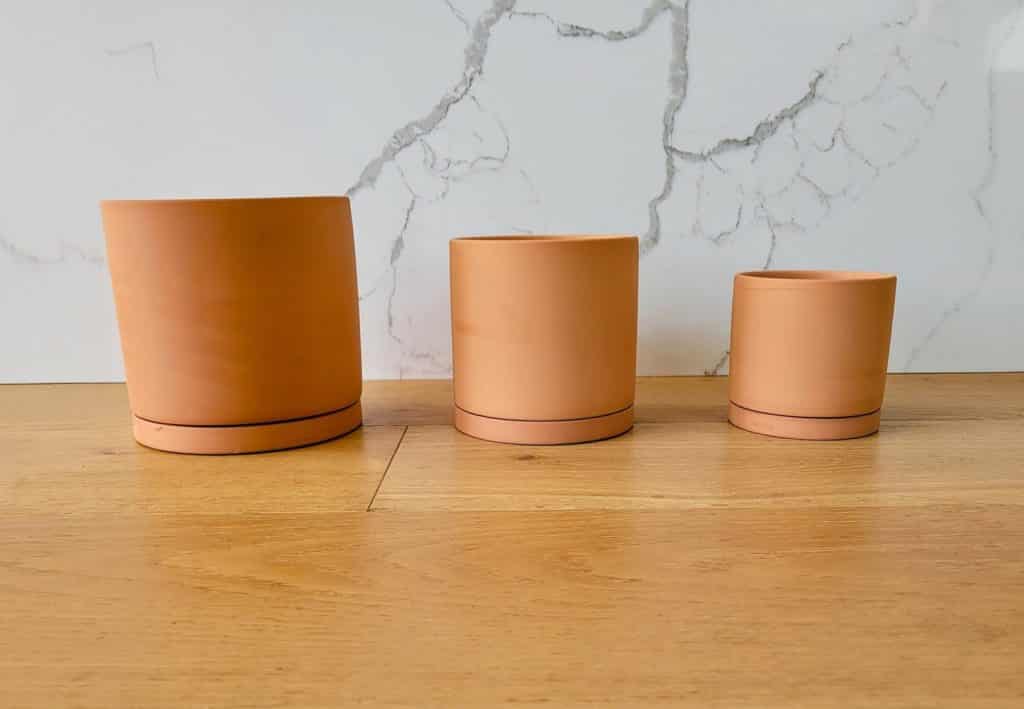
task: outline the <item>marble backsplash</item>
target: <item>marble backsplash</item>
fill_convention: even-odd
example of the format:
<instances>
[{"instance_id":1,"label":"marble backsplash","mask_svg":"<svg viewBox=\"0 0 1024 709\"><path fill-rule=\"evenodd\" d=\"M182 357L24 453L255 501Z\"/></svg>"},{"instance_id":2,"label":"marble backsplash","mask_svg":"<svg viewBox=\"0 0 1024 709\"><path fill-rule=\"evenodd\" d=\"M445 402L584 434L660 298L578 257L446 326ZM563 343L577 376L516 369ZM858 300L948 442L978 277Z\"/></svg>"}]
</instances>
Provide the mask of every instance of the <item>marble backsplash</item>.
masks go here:
<instances>
[{"instance_id":1,"label":"marble backsplash","mask_svg":"<svg viewBox=\"0 0 1024 709\"><path fill-rule=\"evenodd\" d=\"M1021 0L794 2L790 0L432 0L266 3L219 0L204 6L110 0L93 3L49 2L11 4L0 28L0 381L119 380L122 368L96 202L103 198L348 194L352 197L358 252L365 377L448 377L450 360L446 241L452 236L488 233L634 233L641 237L640 371L644 374L726 373L732 273L760 268L845 268L896 272L900 278L890 369L895 371L1024 370L1024 129L1024 14Z\"/></svg>"}]
</instances>

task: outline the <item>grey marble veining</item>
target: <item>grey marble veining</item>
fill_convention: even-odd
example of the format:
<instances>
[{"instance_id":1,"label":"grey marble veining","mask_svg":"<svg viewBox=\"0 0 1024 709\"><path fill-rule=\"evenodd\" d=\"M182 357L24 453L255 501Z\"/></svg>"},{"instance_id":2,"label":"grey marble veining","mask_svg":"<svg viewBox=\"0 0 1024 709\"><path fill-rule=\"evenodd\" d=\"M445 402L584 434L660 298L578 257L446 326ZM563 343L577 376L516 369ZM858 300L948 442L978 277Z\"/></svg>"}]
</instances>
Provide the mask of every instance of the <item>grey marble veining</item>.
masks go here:
<instances>
[{"instance_id":1,"label":"grey marble veining","mask_svg":"<svg viewBox=\"0 0 1024 709\"><path fill-rule=\"evenodd\" d=\"M0 380L22 381L117 379L122 375L96 203L100 198L343 193L352 197L356 225L365 373L368 377L433 377L450 373L446 240L474 233L625 232L642 237L640 371L647 374L726 373L731 275L738 270L815 267L882 270L900 274L891 365L894 371L1017 369L1024 367L1024 331L1014 326L1024 304L1024 218L1016 193L1024 168L1024 138L1014 126L1024 104L1024 14L1020 0L985 3L878 0L863 3L711 2L707 0L632 2L453 0L358 3L301 2L271 8L224 1L190 9L112 0L86 10L73 3L18 8L0 29L0 78L11 107L5 114L0 222L0 289L5 347L0 351Z\"/></svg>"}]
</instances>

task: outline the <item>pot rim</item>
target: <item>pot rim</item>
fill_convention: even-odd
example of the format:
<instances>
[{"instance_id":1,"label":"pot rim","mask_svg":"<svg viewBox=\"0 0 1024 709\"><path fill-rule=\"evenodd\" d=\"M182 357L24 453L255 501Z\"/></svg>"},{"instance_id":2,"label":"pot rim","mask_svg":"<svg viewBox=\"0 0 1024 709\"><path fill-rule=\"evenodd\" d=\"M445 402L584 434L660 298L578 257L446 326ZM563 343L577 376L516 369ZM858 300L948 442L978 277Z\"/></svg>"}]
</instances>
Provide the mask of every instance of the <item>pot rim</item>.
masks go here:
<instances>
[{"instance_id":1,"label":"pot rim","mask_svg":"<svg viewBox=\"0 0 1024 709\"><path fill-rule=\"evenodd\" d=\"M877 272L820 269L822 270L781 270L751 271L736 273L735 280L747 286L770 288L784 288L847 284L875 284L885 282L896 282L897 275Z\"/></svg>"},{"instance_id":2,"label":"pot rim","mask_svg":"<svg viewBox=\"0 0 1024 709\"><path fill-rule=\"evenodd\" d=\"M620 234L560 234L546 235L519 234L515 235L475 235L455 237L451 239L449 243L479 243L502 244L530 243L535 244L578 243L619 240L624 241L638 241L638 237L634 235Z\"/></svg>"},{"instance_id":3,"label":"pot rim","mask_svg":"<svg viewBox=\"0 0 1024 709\"><path fill-rule=\"evenodd\" d=\"M108 199L100 200L100 206L143 205L185 205L227 203L280 202L291 201L338 200L349 201L348 197L344 195L296 195L292 196L265 196L243 197L218 197L184 198L122 199Z\"/></svg>"}]
</instances>

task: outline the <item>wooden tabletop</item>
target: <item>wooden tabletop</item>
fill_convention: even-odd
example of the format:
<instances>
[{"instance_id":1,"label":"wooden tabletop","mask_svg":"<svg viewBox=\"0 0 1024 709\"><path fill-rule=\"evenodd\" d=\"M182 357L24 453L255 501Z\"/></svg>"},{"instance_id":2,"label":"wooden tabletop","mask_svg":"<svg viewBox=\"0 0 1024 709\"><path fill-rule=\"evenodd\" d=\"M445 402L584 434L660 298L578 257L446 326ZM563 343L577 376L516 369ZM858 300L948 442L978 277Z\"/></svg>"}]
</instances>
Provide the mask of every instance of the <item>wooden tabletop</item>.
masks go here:
<instances>
[{"instance_id":1,"label":"wooden tabletop","mask_svg":"<svg viewBox=\"0 0 1024 709\"><path fill-rule=\"evenodd\" d=\"M891 376L880 435L851 441L811 443L765 438L726 424L726 381L721 378L657 378L638 381L637 426L619 439L581 446L517 447L472 440L451 429L449 382L367 382L364 428L343 439L289 452L228 457L181 456L144 449L131 440L123 385L0 386L0 706L336 706L350 704L451 707L505 704L733 707L1024 706L1024 374Z\"/></svg>"}]
</instances>

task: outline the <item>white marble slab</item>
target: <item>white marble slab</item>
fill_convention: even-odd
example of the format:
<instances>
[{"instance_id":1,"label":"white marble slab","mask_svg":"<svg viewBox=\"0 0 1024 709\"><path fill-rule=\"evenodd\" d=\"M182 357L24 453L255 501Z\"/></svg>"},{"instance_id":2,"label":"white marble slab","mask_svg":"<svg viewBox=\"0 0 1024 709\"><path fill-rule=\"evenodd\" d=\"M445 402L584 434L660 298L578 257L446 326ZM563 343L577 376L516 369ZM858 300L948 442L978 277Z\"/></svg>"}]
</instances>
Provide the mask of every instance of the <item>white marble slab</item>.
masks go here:
<instances>
[{"instance_id":1,"label":"white marble slab","mask_svg":"<svg viewBox=\"0 0 1024 709\"><path fill-rule=\"evenodd\" d=\"M0 30L0 381L118 380L122 372L96 201L102 198L350 194L356 219L366 377L436 377L450 373L446 240L476 233L627 232L643 239L640 366L642 374L726 373L732 273L765 267L885 270L900 274L891 367L895 371L1024 369L1024 130L1024 16L1020 0L968 1L621 0L435 0L189 4L108 0L94 3L11 3Z\"/></svg>"}]
</instances>

